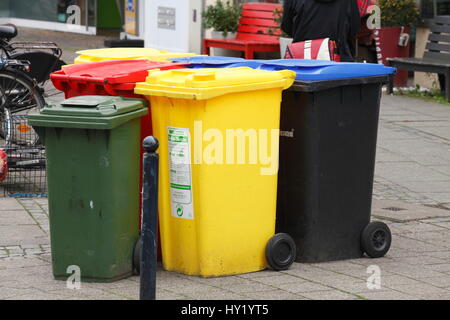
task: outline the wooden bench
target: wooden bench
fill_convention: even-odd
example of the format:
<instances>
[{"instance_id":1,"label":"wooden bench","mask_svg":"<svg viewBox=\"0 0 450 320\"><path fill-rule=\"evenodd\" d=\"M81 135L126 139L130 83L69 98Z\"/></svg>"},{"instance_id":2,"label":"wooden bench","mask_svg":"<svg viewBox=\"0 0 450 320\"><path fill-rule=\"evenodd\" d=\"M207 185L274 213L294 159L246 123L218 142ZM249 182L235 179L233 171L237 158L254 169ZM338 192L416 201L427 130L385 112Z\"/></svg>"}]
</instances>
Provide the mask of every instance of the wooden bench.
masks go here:
<instances>
[{"instance_id":1,"label":"wooden bench","mask_svg":"<svg viewBox=\"0 0 450 320\"><path fill-rule=\"evenodd\" d=\"M435 73L439 74L441 87L445 92L446 99L450 102L450 16L436 16L432 22L431 31L423 58L388 58L388 65L410 71ZM388 88L390 94L393 92L393 81L391 81Z\"/></svg>"},{"instance_id":2,"label":"wooden bench","mask_svg":"<svg viewBox=\"0 0 450 320\"><path fill-rule=\"evenodd\" d=\"M281 32L277 24L274 19L274 10L282 10L282 5L278 4L252 3L245 3L243 7L236 39L211 39L205 38L203 41L204 54L210 55L210 48L220 48L245 52L245 59L254 59L254 52L276 52L280 50L279 41L279 36Z\"/></svg>"}]
</instances>

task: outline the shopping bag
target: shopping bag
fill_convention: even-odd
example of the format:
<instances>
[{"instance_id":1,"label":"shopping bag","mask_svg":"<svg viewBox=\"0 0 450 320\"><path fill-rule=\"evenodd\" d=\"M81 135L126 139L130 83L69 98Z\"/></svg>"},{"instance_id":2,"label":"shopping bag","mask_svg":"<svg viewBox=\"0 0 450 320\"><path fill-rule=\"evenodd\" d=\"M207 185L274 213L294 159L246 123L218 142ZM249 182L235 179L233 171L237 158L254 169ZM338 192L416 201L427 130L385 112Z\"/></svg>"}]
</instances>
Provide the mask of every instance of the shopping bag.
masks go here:
<instances>
[{"instance_id":1,"label":"shopping bag","mask_svg":"<svg viewBox=\"0 0 450 320\"><path fill-rule=\"evenodd\" d=\"M289 45L286 51L285 59L302 59L315 60L340 61L340 57L337 50L337 46L335 41L334 41L327 38L323 39L310 40L299 42L293 43Z\"/></svg>"}]
</instances>

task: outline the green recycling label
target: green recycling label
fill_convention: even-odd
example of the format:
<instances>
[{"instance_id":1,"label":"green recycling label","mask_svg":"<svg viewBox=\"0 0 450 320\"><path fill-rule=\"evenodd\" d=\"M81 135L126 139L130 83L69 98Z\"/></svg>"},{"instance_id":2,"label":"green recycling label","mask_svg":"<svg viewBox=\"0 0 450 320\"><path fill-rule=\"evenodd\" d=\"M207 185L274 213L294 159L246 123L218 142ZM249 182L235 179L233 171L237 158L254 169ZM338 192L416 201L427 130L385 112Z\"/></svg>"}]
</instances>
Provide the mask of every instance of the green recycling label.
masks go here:
<instances>
[{"instance_id":1,"label":"green recycling label","mask_svg":"<svg viewBox=\"0 0 450 320\"><path fill-rule=\"evenodd\" d=\"M184 128L168 127L168 140L170 175L171 209L171 213L173 217L187 219L194 219L192 188L192 177L191 154L191 142L190 133L188 128Z\"/></svg>"}]
</instances>

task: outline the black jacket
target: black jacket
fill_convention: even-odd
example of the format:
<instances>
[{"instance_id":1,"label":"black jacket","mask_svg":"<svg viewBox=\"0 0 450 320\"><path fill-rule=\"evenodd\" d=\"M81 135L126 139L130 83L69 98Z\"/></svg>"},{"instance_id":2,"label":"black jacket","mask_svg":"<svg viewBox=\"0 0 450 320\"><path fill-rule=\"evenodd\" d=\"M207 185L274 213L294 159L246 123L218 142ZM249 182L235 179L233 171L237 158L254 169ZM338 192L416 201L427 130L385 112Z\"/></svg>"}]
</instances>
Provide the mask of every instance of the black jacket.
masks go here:
<instances>
[{"instance_id":1,"label":"black jacket","mask_svg":"<svg viewBox=\"0 0 450 320\"><path fill-rule=\"evenodd\" d=\"M360 26L360 18L357 0L284 0L284 12L281 27L283 31L293 38L295 42L325 38L329 38L336 41L342 61L352 61L355 54L355 37L359 30Z\"/></svg>"}]
</instances>

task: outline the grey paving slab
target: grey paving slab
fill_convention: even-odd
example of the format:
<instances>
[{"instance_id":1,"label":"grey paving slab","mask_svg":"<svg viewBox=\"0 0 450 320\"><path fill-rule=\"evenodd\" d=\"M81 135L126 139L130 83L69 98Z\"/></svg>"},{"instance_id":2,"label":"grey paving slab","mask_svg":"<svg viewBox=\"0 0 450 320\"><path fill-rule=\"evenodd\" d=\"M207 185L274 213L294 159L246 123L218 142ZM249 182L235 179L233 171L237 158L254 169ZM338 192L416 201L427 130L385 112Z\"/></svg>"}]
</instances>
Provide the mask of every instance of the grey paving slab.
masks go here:
<instances>
[{"instance_id":1,"label":"grey paving slab","mask_svg":"<svg viewBox=\"0 0 450 320\"><path fill-rule=\"evenodd\" d=\"M426 252L431 252L444 251L448 249L438 244L432 244L418 240L406 237L407 236L399 235L394 235L393 238L396 242L396 246L402 248L407 248L408 250L425 253Z\"/></svg>"},{"instance_id":2,"label":"grey paving slab","mask_svg":"<svg viewBox=\"0 0 450 320\"><path fill-rule=\"evenodd\" d=\"M271 291L275 289L275 287L273 286L262 283L255 281L249 281L251 282L247 282L239 284L233 284L226 286L222 286L221 289L224 290L239 294L243 294L251 292L256 292Z\"/></svg>"},{"instance_id":3,"label":"grey paving slab","mask_svg":"<svg viewBox=\"0 0 450 320\"><path fill-rule=\"evenodd\" d=\"M421 121L403 121L399 123L401 125L405 127L417 128L421 130L422 127L426 132L427 128L449 128L450 131L450 126L448 120L449 119L444 120L440 119L441 120ZM439 112L435 110L435 112L434 110L436 116L443 115L447 115L446 111Z\"/></svg>"},{"instance_id":4,"label":"grey paving slab","mask_svg":"<svg viewBox=\"0 0 450 320\"><path fill-rule=\"evenodd\" d=\"M423 282L434 286L440 288L450 290L450 276L449 278L447 274L441 274L443 275L438 277L426 278L422 279Z\"/></svg>"},{"instance_id":5,"label":"grey paving slab","mask_svg":"<svg viewBox=\"0 0 450 320\"><path fill-rule=\"evenodd\" d=\"M361 294L361 295L364 299L371 300L420 300L420 298L414 296L406 293L392 290L388 291L374 290L367 292Z\"/></svg>"},{"instance_id":6,"label":"grey paving slab","mask_svg":"<svg viewBox=\"0 0 450 320\"><path fill-rule=\"evenodd\" d=\"M414 140L416 138L410 134L406 132L393 130L388 128L384 128L382 125L379 130L378 137L378 141L379 145L383 145L386 139L387 140ZM403 142L408 143L408 141Z\"/></svg>"},{"instance_id":7,"label":"grey paving slab","mask_svg":"<svg viewBox=\"0 0 450 320\"><path fill-rule=\"evenodd\" d=\"M302 282L298 282L281 284L277 284L276 287L284 291L290 292L295 294L299 294L318 291L329 291L331 288L328 286L314 282L309 281L306 281Z\"/></svg>"},{"instance_id":8,"label":"grey paving slab","mask_svg":"<svg viewBox=\"0 0 450 320\"><path fill-rule=\"evenodd\" d=\"M208 290L203 292L192 292L183 296L178 295L178 297L184 297L179 299L181 299L186 300L184 299L206 300L246 300L250 299L249 297L243 294L234 293L229 291L226 291L222 289L218 289L212 288Z\"/></svg>"},{"instance_id":9,"label":"grey paving slab","mask_svg":"<svg viewBox=\"0 0 450 320\"><path fill-rule=\"evenodd\" d=\"M376 167L375 174L385 178L390 181L396 182L400 184L407 185L407 182L414 181L444 181L448 182L450 177L447 175L424 166L418 163L414 162L397 162L393 163L378 163Z\"/></svg>"},{"instance_id":10,"label":"grey paving slab","mask_svg":"<svg viewBox=\"0 0 450 320\"><path fill-rule=\"evenodd\" d=\"M441 263L435 264L426 265L425 268L447 274L450 273L450 264L448 264L448 259L444 259L445 262Z\"/></svg>"},{"instance_id":11,"label":"grey paving slab","mask_svg":"<svg viewBox=\"0 0 450 320\"><path fill-rule=\"evenodd\" d=\"M422 113L407 112L409 113L396 114L392 114L386 115L382 113L381 112L380 119L388 121L403 121L407 122L414 121L428 121L439 120L436 116L432 115L420 114Z\"/></svg>"},{"instance_id":12,"label":"grey paving slab","mask_svg":"<svg viewBox=\"0 0 450 320\"><path fill-rule=\"evenodd\" d=\"M68 300L71 298L70 297L63 295L56 294L52 294L45 292L43 292L37 289L34 289L27 293L20 295L18 295L8 298L8 300Z\"/></svg>"},{"instance_id":13,"label":"grey paving slab","mask_svg":"<svg viewBox=\"0 0 450 320\"><path fill-rule=\"evenodd\" d=\"M433 199L436 203L449 203L450 201L450 194L447 192L426 192L422 194L429 199Z\"/></svg>"},{"instance_id":14,"label":"grey paving slab","mask_svg":"<svg viewBox=\"0 0 450 320\"><path fill-rule=\"evenodd\" d=\"M288 292L281 290L272 290L274 291L259 292L255 292L247 293L244 295L251 299L258 300L307 300L305 299L307 298L302 295L298 295Z\"/></svg>"},{"instance_id":15,"label":"grey paving slab","mask_svg":"<svg viewBox=\"0 0 450 320\"><path fill-rule=\"evenodd\" d=\"M450 175L450 165L432 165L428 167L433 170L434 170L447 175Z\"/></svg>"},{"instance_id":16,"label":"grey paving slab","mask_svg":"<svg viewBox=\"0 0 450 320\"><path fill-rule=\"evenodd\" d=\"M256 278L255 277L254 281L268 285L274 285L287 284L294 283L299 284L305 282L305 280L296 276L291 275L287 274L278 274L270 277Z\"/></svg>"},{"instance_id":17,"label":"grey paving slab","mask_svg":"<svg viewBox=\"0 0 450 320\"><path fill-rule=\"evenodd\" d=\"M450 126L434 126L432 127L420 127L420 130L423 132L439 137L450 140Z\"/></svg>"},{"instance_id":18,"label":"grey paving slab","mask_svg":"<svg viewBox=\"0 0 450 320\"><path fill-rule=\"evenodd\" d=\"M450 291L425 283L413 285L399 285L395 287L395 290L408 294L421 299L450 299Z\"/></svg>"},{"instance_id":19,"label":"grey paving slab","mask_svg":"<svg viewBox=\"0 0 450 320\"><path fill-rule=\"evenodd\" d=\"M442 152L439 156L431 154L427 155L419 154L406 155L407 158L411 161L413 161L428 168L433 170L433 166L444 166L449 164L450 162L450 154L444 154Z\"/></svg>"},{"instance_id":20,"label":"grey paving slab","mask_svg":"<svg viewBox=\"0 0 450 320\"><path fill-rule=\"evenodd\" d=\"M392 300L415 299L450 299L450 235L450 210L446 210L446 204L450 209L450 108L419 100L393 96L383 96L382 103L374 187L373 220L381 219L390 225L393 235L392 248L385 258L377 259L366 258L313 264L294 263L290 270L279 272L269 270L227 277L203 278L183 275L163 270L160 264L157 270L157 299L217 299L273 299L290 300L319 299L342 300L364 299L372 300L385 299ZM24 199L0 198L0 299L63 299L72 300L83 299L122 300L137 299L139 291L139 278L135 276L113 283L83 283L80 290L68 290L64 281L55 281L52 276L48 226L48 199ZM381 290L372 290L367 287L367 267L377 265L381 271ZM74 50L66 50L65 59L71 60L75 55ZM89 45L95 47L105 39L96 37ZM62 42L67 49L71 41L68 35ZM52 97L53 102L61 100L62 95ZM400 208L405 210L393 211L385 208ZM74 39L72 43L80 43L81 39Z\"/></svg>"},{"instance_id":21,"label":"grey paving slab","mask_svg":"<svg viewBox=\"0 0 450 320\"><path fill-rule=\"evenodd\" d=\"M430 218L443 217L450 217L450 211L442 209L434 208L429 207L422 204L416 204L408 203L403 201L389 200L373 200L372 205L372 215L377 218L387 219L393 221L400 222L404 222L421 220Z\"/></svg>"},{"instance_id":22,"label":"grey paving slab","mask_svg":"<svg viewBox=\"0 0 450 320\"><path fill-rule=\"evenodd\" d=\"M384 162L414 162L413 160L407 157L390 151L386 151L382 150L383 151L377 151L376 157L377 163Z\"/></svg>"},{"instance_id":23,"label":"grey paving slab","mask_svg":"<svg viewBox=\"0 0 450 320\"><path fill-rule=\"evenodd\" d=\"M301 295L308 299L315 300L361 300L361 297L345 292L337 290L330 290L326 291L317 291L302 293Z\"/></svg>"},{"instance_id":24,"label":"grey paving slab","mask_svg":"<svg viewBox=\"0 0 450 320\"><path fill-rule=\"evenodd\" d=\"M35 289L27 288L12 288L1 286L0 287L0 299L2 300L6 300L12 298L16 299L20 299L25 295L31 295L37 291Z\"/></svg>"},{"instance_id":25,"label":"grey paving slab","mask_svg":"<svg viewBox=\"0 0 450 320\"><path fill-rule=\"evenodd\" d=\"M0 226L0 245L5 245L19 244L40 244L49 243L49 239L39 226L35 225L18 225L13 228L9 226Z\"/></svg>"},{"instance_id":26,"label":"grey paving slab","mask_svg":"<svg viewBox=\"0 0 450 320\"><path fill-rule=\"evenodd\" d=\"M26 225L35 225L36 223L30 215L24 210L0 210L0 226L5 226Z\"/></svg>"},{"instance_id":27,"label":"grey paving slab","mask_svg":"<svg viewBox=\"0 0 450 320\"><path fill-rule=\"evenodd\" d=\"M1 197L0 210L1 211L5 211L18 210L23 211L24 209L20 204L15 198L9 198Z\"/></svg>"},{"instance_id":28,"label":"grey paving slab","mask_svg":"<svg viewBox=\"0 0 450 320\"><path fill-rule=\"evenodd\" d=\"M426 194L433 193L443 193L450 194L450 181L422 181L418 182L412 181L408 183L408 188L413 191L422 193ZM450 195L449 197L449 202L450 200Z\"/></svg>"},{"instance_id":29,"label":"grey paving slab","mask_svg":"<svg viewBox=\"0 0 450 320\"><path fill-rule=\"evenodd\" d=\"M395 274L391 274L389 275L383 275L381 278L381 290L387 290L385 289L391 290L396 288L396 286L401 285L417 285L422 283L424 282L402 275Z\"/></svg>"}]
</instances>

